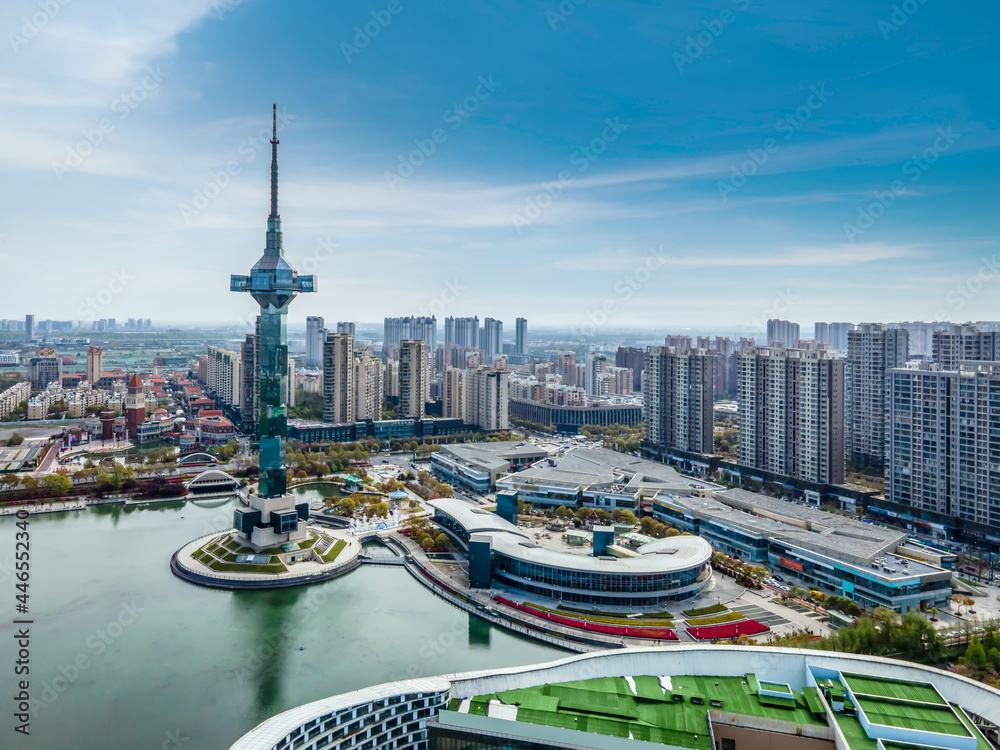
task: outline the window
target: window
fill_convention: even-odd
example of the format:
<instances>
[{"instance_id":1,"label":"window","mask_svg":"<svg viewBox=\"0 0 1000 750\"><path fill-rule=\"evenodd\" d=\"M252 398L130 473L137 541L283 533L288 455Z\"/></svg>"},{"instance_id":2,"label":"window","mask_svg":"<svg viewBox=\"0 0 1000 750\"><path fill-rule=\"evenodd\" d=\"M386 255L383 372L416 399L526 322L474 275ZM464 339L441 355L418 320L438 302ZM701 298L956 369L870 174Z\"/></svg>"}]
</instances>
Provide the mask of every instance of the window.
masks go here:
<instances>
[{"instance_id":1,"label":"window","mask_svg":"<svg viewBox=\"0 0 1000 750\"><path fill-rule=\"evenodd\" d=\"M735 750L736 744L734 739L726 738L721 738L720 750Z\"/></svg>"}]
</instances>

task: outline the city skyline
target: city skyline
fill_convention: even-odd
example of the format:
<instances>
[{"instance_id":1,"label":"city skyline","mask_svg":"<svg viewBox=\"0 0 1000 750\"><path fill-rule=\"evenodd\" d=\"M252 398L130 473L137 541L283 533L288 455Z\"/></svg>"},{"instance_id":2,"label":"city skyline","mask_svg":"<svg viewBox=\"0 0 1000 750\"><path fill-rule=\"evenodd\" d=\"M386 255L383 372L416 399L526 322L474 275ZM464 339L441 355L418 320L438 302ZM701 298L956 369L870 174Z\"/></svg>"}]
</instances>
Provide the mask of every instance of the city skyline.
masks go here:
<instances>
[{"instance_id":1,"label":"city skyline","mask_svg":"<svg viewBox=\"0 0 1000 750\"><path fill-rule=\"evenodd\" d=\"M721 2L666 12L642 6L519 4L505 11L464 8L447 17L434 9L356 5L331 10L318 4L292 14L277 4L192 0L149 10L96 2L86 12L62 5L36 29L32 2L15 2L0 15L17 77L0 82L9 117L5 130L10 217L0 231L2 260L17 263L40 249L47 254L53 318L123 317L143 303L143 314L160 321L245 320L245 310L210 293L247 248L260 243L257 188L267 171L267 125L260 111L276 98L286 102L277 126L296 135L286 152L289 259L305 272L339 275L340 283L304 301L299 314L364 320L406 315L523 315L540 325L581 329L604 304L614 304L611 328L741 326L764 319L878 321L990 318L988 302L998 263L989 211L996 189L989 178L997 159L996 106L988 97L989 23L971 24L931 4L894 18L893 6L803 7L790 3ZM17 317L33 303L27 285L8 291L3 317ZM374 268L389 268L377 300L366 292ZM287 56L258 56L264 42L285 42ZM313 14L322 39L300 29L302 12ZM196 303L177 309L173 292L181 287ZM514 60L508 52L514 36L529 55Z\"/></svg>"}]
</instances>

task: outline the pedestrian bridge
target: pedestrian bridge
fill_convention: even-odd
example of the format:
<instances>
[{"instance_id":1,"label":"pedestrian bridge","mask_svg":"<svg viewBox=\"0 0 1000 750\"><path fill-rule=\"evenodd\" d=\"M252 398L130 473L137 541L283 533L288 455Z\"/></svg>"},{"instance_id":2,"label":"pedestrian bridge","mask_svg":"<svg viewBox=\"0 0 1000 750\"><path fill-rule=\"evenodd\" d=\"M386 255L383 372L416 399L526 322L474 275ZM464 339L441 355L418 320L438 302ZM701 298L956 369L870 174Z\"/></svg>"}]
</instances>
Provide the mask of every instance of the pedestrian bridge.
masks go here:
<instances>
[{"instance_id":1,"label":"pedestrian bridge","mask_svg":"<svg viewBox=\"0 0 1000 750\"><path fill-rule=\"evenodd\" d=\"M208 493L213 493L229 491L236 491L239 485L238 481L227 473L217 469L210 469L200 473L184 484L191 494Z\"/></svg>"},{"instance_id":2,"label":"pedestrian bridge","mask_svg":"<svg viewBox=\"0 0 1000 750\"><path fill-rule=\"evenodd\" d=\"M180 466L207 464L218 464L219 462L217 458L207 453L202 452L198 452L185 455L177 460L177 465Z\"/></svg>"}]
</instances>

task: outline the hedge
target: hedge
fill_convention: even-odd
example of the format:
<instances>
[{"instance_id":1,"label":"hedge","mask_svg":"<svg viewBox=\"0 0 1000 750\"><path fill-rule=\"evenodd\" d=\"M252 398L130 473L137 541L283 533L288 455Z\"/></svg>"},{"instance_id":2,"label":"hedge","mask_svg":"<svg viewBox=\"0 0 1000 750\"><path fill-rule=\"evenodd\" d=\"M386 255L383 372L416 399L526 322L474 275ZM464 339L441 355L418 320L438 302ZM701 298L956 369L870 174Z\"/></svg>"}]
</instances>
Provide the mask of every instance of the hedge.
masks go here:
<instances>
[{"instance_id":1,"label":"hedge","mask_svg":"<svg viewBox=\"0 0 1000 750\"><path fill-rule=\"evenodd\" d=\"M683 614L688 617L698 617L716 614L729 611L727 607L719 603L706 607L688 610L684 610Z\"/></svg>"},{"instance_id":2,"label":"hedge","mask_svg":"<svg viewBox=\"0 0 1000 750\"><path fill-rule=\"evenodd\" d=\"M742 614L735 612L729 612L722 614L708 617L698 618L689 618L686 625L694 627L720 624L729 622L733 622L745 619Z\"/></svg>"}]
</instances>

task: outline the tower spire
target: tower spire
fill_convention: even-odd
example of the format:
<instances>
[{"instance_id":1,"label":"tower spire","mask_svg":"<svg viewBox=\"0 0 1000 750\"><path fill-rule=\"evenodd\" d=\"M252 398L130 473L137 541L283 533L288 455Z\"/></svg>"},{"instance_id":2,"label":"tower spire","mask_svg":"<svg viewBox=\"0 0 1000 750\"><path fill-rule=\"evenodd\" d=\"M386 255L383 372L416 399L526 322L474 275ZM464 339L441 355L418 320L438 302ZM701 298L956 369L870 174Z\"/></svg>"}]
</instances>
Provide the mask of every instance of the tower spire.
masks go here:
<instances>
[{"instance_id":1,"label":"tower spire","mask_svg":"<svg viewBox=\"0 0 1000 750\"><path fill-rule=\"evenodd\" d=\"M277 198L278 171L277 162L277 146L279 142L276 136L276 103L274 103L272 113L272 138L270 141L272 148L271 171L271 201L269 218L274 218L278 217Z\"/></svg>"}]
</instances>

